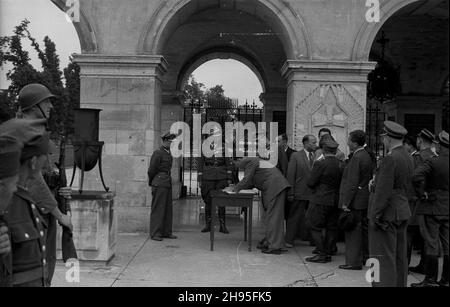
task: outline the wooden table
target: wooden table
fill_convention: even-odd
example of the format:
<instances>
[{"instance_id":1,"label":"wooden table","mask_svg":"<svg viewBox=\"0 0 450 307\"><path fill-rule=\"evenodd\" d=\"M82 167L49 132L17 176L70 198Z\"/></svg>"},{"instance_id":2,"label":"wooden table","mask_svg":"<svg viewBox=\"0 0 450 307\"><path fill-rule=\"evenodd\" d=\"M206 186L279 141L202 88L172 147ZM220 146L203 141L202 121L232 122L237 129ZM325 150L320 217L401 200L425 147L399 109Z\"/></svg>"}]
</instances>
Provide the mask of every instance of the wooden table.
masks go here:
<instances>
[{"instance_id":1,"label":"wooden table","mask_svg":"<svg viewBox=\"0 0 450 307\"><path fill-rule=\"evenodd\" d=\"M216 208L221 207L237 207L244 208L244 241L248 241L248 251L251 252L252 236L252 226L253 208L253 204L254 194L228 194L222 191L211 191L212 204L211 209L212 215L210 237L211 247L211 251L215 250L214 249L214 239L215 217Z\"/></svg>"}]
</instances>

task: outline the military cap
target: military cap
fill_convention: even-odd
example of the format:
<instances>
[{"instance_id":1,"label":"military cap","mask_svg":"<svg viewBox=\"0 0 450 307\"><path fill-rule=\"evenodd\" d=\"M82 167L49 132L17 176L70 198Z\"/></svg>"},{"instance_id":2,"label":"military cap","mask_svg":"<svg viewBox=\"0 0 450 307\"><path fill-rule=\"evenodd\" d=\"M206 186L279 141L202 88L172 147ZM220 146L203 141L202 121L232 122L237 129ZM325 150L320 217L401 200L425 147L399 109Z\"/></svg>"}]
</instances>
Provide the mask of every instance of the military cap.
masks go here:
<instances>
[{"instance_id":1,"label":"military cap","mask_svg":"<svg viewBox=\"0 0 450 307\"><path fill-rule=\"evenodd\" d=\"M7 138L13 139L20 143L21 147L28 142L36 137L45 133L47 119L38 119L34 120L24 119L12 119L5 122L0 125L0 136Z\"/></svg>"},{"instance_id":2,"label":"military cap","mask_svg":"<svg viewBox=\"0 0 450 307\"><path fill-rule=\"evenodd\" d=\"M421 130L421 131L417 136L425 139L431 142L435 142L435 135L427 129L425 128Z\"/></svg>"},{"instance_id":3,"label":"military cap","mask_svg":"<svg viewBox=\"0 0 450 307\"><path fill-rule=\"evenodd\" d=\"M33 84L29 84L23 87L19 93L18 99L19 105L22 111L29 109L34 106L46 99L54 97L58 97L51 93L47 87L41 84L35 83Z\"/></svg>"},{"instance_id":4,"label":"military cap","mask_svg":"<svg viewBox=\"0 0 450 307\"><path fill-rule=\"evenodd\" d=\"M408 131L401 125L395 122L391 121L385 121L384 124L382 136L388 136L395 139L403 139L408 133Z\"/></svg>"},{"instance_id":5,"label":"military cap","mask_svg":"<svg viewBox=\"0 0 450 307\"><path fill-rule=\"evenodd\" d=\"M0 137L0 179L7 178L17 175L19 171L20 165L20 158L22 146L21 143L14 139L7 137Z\"/></svg>"},{"instance_id":6,"label":"military cap","mask_svg":"<svg viewBox=\"0 0 450 307\"><path fill-rule=\"evenodd\" d=\"M448 148L449 146L449 135L446 131L442 131L438 136L439 141L440 145L441 145Z\"/></svg>"},{"instance_id":7,"label":"military cap","mask_svg":"<svg viewBox=\"0 0 450 307\"><path fill-rule=\"evenodd\" d=\"M167 133L161 137L163 141L172 141L177 138L177 135L176 135L172 133L169 132Z\"/></svg>"},{"instance_id":8,"label":"military cap","mask_svg":"<svg viewBox=\"0 0 450 307\"><path fill-rule=\"evenodd\" d=\"M21 162L25 161L35 156L47 155L50 151L50 141L48 133L44 133L43 135L37 137L26 144L25 145L22 151L21 156L20 158Z\"/></svg>"}]
</instances>

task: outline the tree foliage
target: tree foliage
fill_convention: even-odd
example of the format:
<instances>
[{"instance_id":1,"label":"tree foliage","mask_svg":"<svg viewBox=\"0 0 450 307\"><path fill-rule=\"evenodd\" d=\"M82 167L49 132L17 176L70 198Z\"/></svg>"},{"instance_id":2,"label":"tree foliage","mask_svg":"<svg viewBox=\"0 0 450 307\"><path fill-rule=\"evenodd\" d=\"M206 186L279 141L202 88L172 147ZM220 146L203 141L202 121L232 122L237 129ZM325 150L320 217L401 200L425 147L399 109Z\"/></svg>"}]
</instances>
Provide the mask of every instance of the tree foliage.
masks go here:
<instances>
[{"instance_id":1,"label":"tree foliage","mask_svg":"<svg viewBox=\"0 0 450 307\"><path fill-rule=\"evenodd\" d=\"M12 64L12 69L6 73L7 79L11 81L9 88L0 95L0 106L1 120L7 119L13 116L18 109L17 97L21 89L25 86L32 83L39 83L44 85L58 98L52 98L53 107L49 121L49 126L52 138L60 143L60 158L64 153L66 141L73 133L73 109L79 107L80 95L80 70L78 65L70 58L70 62L63 73L60 68L60 62L59 57L56 52L56 47L52 40L47 36L43 40L43 49L38 42L31 34L28 29L29 21L25 19L14 29L14 35L8 36L0 37L0 65L2 66L7 63ZM29 41L36 52L41 63L41 68L39 71L31 65L28 51L24 50L22 43L25 40ZM63 75L65 79L65 85L63 81Z\"/></svg>"}]
</instances>

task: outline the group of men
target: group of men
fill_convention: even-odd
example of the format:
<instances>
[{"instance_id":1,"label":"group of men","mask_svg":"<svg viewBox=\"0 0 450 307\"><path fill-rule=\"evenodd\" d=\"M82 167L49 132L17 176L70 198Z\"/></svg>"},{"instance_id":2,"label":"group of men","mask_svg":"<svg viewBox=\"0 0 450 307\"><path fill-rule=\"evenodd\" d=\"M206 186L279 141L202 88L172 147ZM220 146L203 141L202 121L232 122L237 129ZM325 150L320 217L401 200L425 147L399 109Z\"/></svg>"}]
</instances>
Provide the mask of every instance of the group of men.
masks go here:
<instances>
[{"instance_id":1,"label":"group of men","mask_svg":"<svg viewBox=\"0 0 450 307\"><path fill-rule=\"evenodd\" d=\"M307 262L322 263L330 262L337 251L336 244L340 229L345 235L345 263L339 267L346 270L362 270L368 259L377 260L379 264L379 278L374 279L373 286L392 287L403 287L407 285L408 265L411 261L411 255L414 245L421 251L421 263L416 267L411 267L410 271L425 274L424 281L410 285L414 287L448 287L449 274L448 259L449 214L448 189L448 133L444 131L437 137L424 128L416 138L409 137L407 129L394 122L388 121L384 123L382 138L388 154L377 163L376 157L366 145L366 135L364 131L352 131L348 138L349 156L346 160L328 129L322 129L319 134L320 141L318 147L316 136L308 135L303 138L303 150L296 152L288 148L286 136L281 136L278 167L289 183L286 202L286 247L292 248L297 237L316 246L314 256L306 258ZM441 254L444 259L441 279L438 283L438 265Z\"/></svg>"},{"instance_id":2,"label":"group of men","mask_svg":"<svg viewBox=\"0 0 450 307\"><path fill-rule=\"evenodd\" d=\"M54 151L47 129L47 122L52 106L51 99L55 96L42 84L30 84L21 89L18 98L21 119L17 118L6 121L0 125L0 287L47 287L51 285L56 263L56 222L72 230L73 226L69 215L61 213L56 198L59 193L68 194L64 189L60 190L58 184L48 185L58 181L58 174L50 164L49 155Z\"/></svg>"},{"instance_id":3,"label":"group of men","mask_svg":"<svg viewBox=\"0 0 450 307\"><path fill-rule=\"evenodd\" d=\"M314 263L329 263L336 254L339 234L343 232L345 239L345 264L338 266L344 270L362 270L369 258L378 262L379 271L373 281L373 286L392 287L403 287L407 285L408 267L414 245L421 250L421 263L410 271L426 274L424 281L411 286L418 287L448 286L449 273L448 262L448 225L449 219L448 204L448 133L444 131L436 137L425 128L413 141L405 128L395 122L385 121L382 136L387 155L380 161L366 144L366 132L359 130L350 132L347 144L351 153L347 159L328 128L322 128L319 133L319 143L315 135L306 135L303 139L303 149L297 152L288 147L286 134L279 137L278 165L271 164L270 156L247 157L242 159L225 158L222 146L218 146L220 152L199 159L199 179L205 204L205 226L201 232L210 232L211 225L211 191L227 189L238 192L244 189L255 188L261 191L264 214L265 236L257 246L263 253L279 255L294 247L295 239L299 238L316 247L306 261ZM152 239L159 241L165 238L175 239L172 233L172 197L170 172L172 160L169 148L176 135L168 134L163 137L163 146L153 154L149 170L149 182L153 189L151 228ZM225 210L219 212L220 232L229 233L225 225ZM442 279L438 282L438 268L440 255L444 255ZM238 168L244 170L244 177L239 181L235 173ZM216 148L213 142L211 150Z\"/></svg>"}]
</instances>

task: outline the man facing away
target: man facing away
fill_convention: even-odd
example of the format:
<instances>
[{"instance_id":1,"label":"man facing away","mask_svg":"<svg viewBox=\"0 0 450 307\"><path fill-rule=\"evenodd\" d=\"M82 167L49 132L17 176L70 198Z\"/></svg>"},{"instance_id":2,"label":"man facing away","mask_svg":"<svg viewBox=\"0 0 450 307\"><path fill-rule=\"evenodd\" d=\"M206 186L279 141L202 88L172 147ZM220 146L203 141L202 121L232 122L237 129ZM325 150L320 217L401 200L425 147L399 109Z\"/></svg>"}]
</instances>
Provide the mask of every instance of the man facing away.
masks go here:
<instances>
[{"instance_id":1,"label":"man facing away","mask_svg":"<svg viewBox=\"0 0 450 307\"><path fill-rule=\"evenodd\" d=\"M345 256L346 263L340 266L341 269L352 270L361 270L369 254L368 239L368 228L367 211L369 199L369 192L368 185L371 179L374 165L372 159L364 146L366 142L366 135L364 131L357 130L350 133L348 140L348 146L353 155L345 167L340 189L339 207L345 211L351 211L355 216L357 223L353 229L345 232Z\"/></svg>"},{"instance_id":2,"label":"man facing away","mask_svg":"<svg viewBox=\"0 0 450 307\"><path fill-rule=\"evenodd\" d=\"M449 287L449 183L449 136L447 132L443 131L438 135L439 143L439 157L435 156L428 159L414 171L413 181L421 200L416 211L417 213L421 232L425 241L425 277L422 282L410 285L413 287ZM439 265L440 245L442 245L444 260L441 281L437 283Z\"/></svg>"},{"instance_id":3,"label":"man facing away","mask_svg":"<svg viewBox=\"0 0 450 307\"><path fill-rule=\"evenodd\" d=\"M288 191L288 195L287 198L290 203L286 227L286 247L291 248L294 246L294 241L297 233L300 233L301 240L310 241L310 230L306 222L306 211L307 211L311 195L311 190L307 185L315 159L315 151L317 147L317 140L315 136L311 135L307 135L302 139L304 148L298 152L292 154L287 171L287 179L291 187Z\"/></svg>"},{"instance_id":4,"label":"man facing away","mask_svg":"<svg viewBox=\"0 0 450 307\"><path fill-rule=\"evenodd\" d=\"M380 269L379 280L374 280L372 284L375 287L406 287L408 271L407 256L407 224L411 215L408 198L408 192L411 188L411 179L414 167L413 159L403 146L403 139L408 132L403 126L391 121L385 121L382 136L385 147L388 151L387 155L382 161L375 177L375 182L368 209L369 225L369 249L370 257L378 260Z\"/></svg>"},{"instance_id":5,"label":"man facing away","mask_svg":"<svg viewBox=\"0 0 450 307\"><path fill-rule=\"evenodd\" d=\"M419 264L415 267L408 268L410 271L417 273L424 274L425 262L426 254L425 256L424 240L420 232L420 228L416 209L420 204L421 200L417 198L415 191L411 190L410 203L412 216L407 229L408 239L408 264L410 264L412 255L413 245L415 244L420 247L421 255ZM414 161L414 168L417 169L428 159L437 155L431 150L432 145L435 141L435 135L427 129L423 129L417 136L416 143L417 150L411 154Z\"/></svg>"},{"instance_id":6,"label":"man facing away","mask_svg":"<svg viewBox=\"0 0 450 307\"><path fill-rule=\"evenodd\" d=\"M150 236L153 241L161 241L165 238L170 239L178 239L172 233L173 206L172 201L172 184L171 171L173 159L170 150L171 143L177 136L173 134L168 133L162 137L163 145L153 153L148 171L149 184L152 188L152 199L150 223Z\"/></svg>"}]
</instances>

